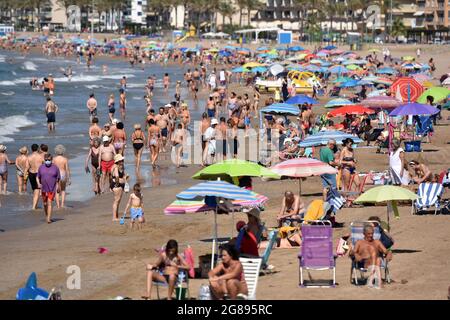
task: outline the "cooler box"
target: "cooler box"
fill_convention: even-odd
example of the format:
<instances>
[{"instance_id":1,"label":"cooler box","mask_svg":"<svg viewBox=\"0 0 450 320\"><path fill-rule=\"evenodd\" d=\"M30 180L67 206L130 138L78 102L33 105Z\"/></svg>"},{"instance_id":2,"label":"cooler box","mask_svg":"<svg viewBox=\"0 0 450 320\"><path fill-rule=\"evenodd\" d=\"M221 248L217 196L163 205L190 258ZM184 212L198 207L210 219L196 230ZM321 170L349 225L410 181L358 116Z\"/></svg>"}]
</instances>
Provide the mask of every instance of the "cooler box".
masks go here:
<instances>
[{"instance_id":1,"label":"cooler box","mask_svg":"<svg viewBox=\"0 0 450 320\"><path fill-rule=\"evenodd\" d=\"M421 152L421 141L405 141L405 152Z\"/></svg>"}]
</instances>

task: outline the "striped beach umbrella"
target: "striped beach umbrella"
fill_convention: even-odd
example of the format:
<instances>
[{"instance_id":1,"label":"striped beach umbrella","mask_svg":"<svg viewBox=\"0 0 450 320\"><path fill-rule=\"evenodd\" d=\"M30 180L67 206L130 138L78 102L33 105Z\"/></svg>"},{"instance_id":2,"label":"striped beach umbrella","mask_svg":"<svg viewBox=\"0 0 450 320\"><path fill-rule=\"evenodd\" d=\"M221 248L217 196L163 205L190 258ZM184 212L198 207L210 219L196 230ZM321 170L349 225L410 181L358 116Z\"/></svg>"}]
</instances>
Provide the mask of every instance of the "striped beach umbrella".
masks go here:
<instances>
[{"instance_id":1,"label":"striped beach umbrella","mask_svg":"<svg viewBox=\"0 0 450 320\"><path fill-rule=\"evenodd\" d=\"M330 139L335 140L337 144L342 144L342 141L348 138L350 138L357 144L363 141L358 137L341 131L333 130L329 130L325 131L322 131L315 134L309 136L299 143L300 146L305 148L310 147L323 146L327 144Z\"/></svg>"},{"instance_id":2,"label":"striped beach umbrella","mask_svg":"<svg viewBox=\"0 0 450 320\"><path fill-rule=\"evenodd\" d=\"M392 83L391 92L396 93L396 96L401 97L404 102L412 101L416 101L424 91L423 87L418 81L413 78L405 77L400 77Z\"/></svg>"},{"instance_id":3,"label":"striped beach umbrella","mask_svg":"<svg viewBox=\"0 0 450 320\"><path fill-rule=\"evenodd\" d=\"M298 115L300 112L298 107L297 106L285 103L276 103L261 109L260 111L264 113L277 114L283 114Z\"/></svg>"},{"instance_id":4,"label":"striped beach umbrella","mask_svg":"<svg viewBox=\"0 0 450 320\"><path fill-rule=\"evenodd\" d=\"M331 100L325 104L325 108L333 108L348 105L353 105L354 103L347 99L341 98L337 98Z\"/></svg>"},{"instance_id":5,"label":"striped beach umbrella","mask_svg":"<svg viewBox=\"0 0 450 320\"><path fill-rule=\"evenodd\" d=\"M255 195L250 191L239 187L234 185L227 182L218 180L219 181L210 181L202 182L187 189L176 195L177 199L190 200L207 197L225 198L226 199L237 200L256 201L257 199Z\"/></svg>"},{"instance_id":6,"label":"striped beach umbrella","mask_svg":"<svg viewBox=\"0 0 450 320\"><path fill-rule=\"evenodd\" d=\"M383 109L394 108L398 107L398 106L403 103L395 98L396 97L390 96L371 96L361 101L361 104L367 107L372 108L379 108Z\"/></svg>"}]
</instances>

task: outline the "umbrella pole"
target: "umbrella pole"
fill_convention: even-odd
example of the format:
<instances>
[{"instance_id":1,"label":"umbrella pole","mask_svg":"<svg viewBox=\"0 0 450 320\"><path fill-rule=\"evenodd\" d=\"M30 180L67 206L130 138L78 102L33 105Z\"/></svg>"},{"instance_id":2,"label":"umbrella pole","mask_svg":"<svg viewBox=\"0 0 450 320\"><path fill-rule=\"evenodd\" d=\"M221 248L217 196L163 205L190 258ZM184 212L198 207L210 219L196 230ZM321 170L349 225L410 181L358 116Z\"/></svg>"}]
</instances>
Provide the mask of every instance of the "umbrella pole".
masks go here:
<instances>
[{"instance_id":1,"label":"umbrella pole","mask_svg":"<svg viewBox=\"0 0 450 320\"><path fill-rule=\"evenodd\" d=\"M299 178L299 195L300 197L302 193L301 186L301 178Z\"/></svg>"},{"instance_id":2,"label":"umbrella pole","mask_svg":"<svg viewBox=\"0 0 450 320\"><path fill-rule=\"evenodd\" d=\"M216 208L214 212L214 229L213 242L212 253L211 266L211 270L214 268L215 260L216 245L217 237L217 205Z\"/></svg>"}]
</instances>

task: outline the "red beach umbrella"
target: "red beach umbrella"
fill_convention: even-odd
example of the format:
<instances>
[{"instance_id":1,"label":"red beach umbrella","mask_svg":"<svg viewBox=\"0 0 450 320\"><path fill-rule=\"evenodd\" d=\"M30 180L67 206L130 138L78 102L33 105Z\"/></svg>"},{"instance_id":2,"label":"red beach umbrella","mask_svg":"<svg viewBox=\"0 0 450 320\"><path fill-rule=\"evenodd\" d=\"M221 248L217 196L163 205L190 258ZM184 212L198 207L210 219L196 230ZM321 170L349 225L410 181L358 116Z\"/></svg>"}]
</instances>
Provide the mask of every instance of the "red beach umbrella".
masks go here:
<instances>
[{"instance_id":1,"label":"red beach umbrella","mask_svg":"<svg viewBox=\"0 0 450 320\"><path fill-rule=\"evenodd\" d=\"M329 111L329 116L332 117L343 116L348 114L351 115L361 115L365 113L367 114L371 114L375 113L375 111L371 109L365 107L361 105L347 105L349 106L344 106L336 109L330 112Z\"/></svg>"},{"instance_id":2,"label":"red beach umbrella","mask_svg":"<svg viewBox=\"0 0 450 320\"><path fill-rule=\"evenodd\" d=\"M424 91L424 87L416 80L413 78L405 77L401 77L394 81L391 87L391 93L398 98L402 97L403 102L415 102Z\"/></svg>"}]
</instances>

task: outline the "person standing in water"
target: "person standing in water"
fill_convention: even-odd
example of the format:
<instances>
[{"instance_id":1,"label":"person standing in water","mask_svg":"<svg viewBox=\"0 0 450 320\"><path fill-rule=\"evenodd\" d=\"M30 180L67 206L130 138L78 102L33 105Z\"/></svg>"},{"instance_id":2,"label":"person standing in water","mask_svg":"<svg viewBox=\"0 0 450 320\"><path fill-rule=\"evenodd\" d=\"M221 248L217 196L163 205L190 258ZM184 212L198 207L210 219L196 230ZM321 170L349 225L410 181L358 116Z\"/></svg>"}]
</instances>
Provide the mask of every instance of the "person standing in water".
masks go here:
<instances>
[{"instance_id":1,"label":"person standing in water","mask_svg":"<svg viewBox=\"0 0 450 320\"><path fill-rule=\"evenodd\" d=\"M114 118L115 111L115 101L114 94L111 94L108 101L108 111L110 122L112 122Z\"/></svg>"},{"instance_id":2,"label":"person standing in water","mask_svg":"<svg viewBox=\"0 0 450 320\"><path fill-rule=\"evenodd\" d=\"M39 168L42 164L44 160L42 155L39 152L39 145L35 144L31 145L32 154L28 158L28 165L26 169L26 174L27 172L31 188L33 192L32 210L37 210L37 205L39 200L40 188L37 181L37 173Z\"/></svg>"},{"instance_id":3,"label":"person standing in water","mask_svg":"<svg viewBox=\"0 0 450 320\"><path fill-rule=\"evenodd\" d=\"M56 113L56 111L57 113L59 108L58 107L52 100L48 95L47 100L47 102L45 107L45 111L47 118L47 123L48 131L49 133L53 131L55 131Z\"/></svg>"},{"instance_id":4,"label":"person standing in water","mask_svg":"<svg viewBox=\"0 0 450 320\"><path fill-rule=\"evenodd\" d=\"M86 173L91 173L88 164L90 160L92 171L92 176L94 188L94 194L96 195L100 194L101 190L100 185L100 178L102 174L102 171L100 167L100 154L99 150L101 143L101 138L95 138L91 147L90 147L88 155L86 159L85 165L85 169Z\"/></svg>"},{"instance_id":5,"label":"person standing in water","mask_svg":"<svg viewBox=\"0 0 450 320\"><path fill-rule=\"evenodd\" d=\"M69 163L68 159L64 156L65 152L65 147L62 145L57 145L55 148L55 152L56 156L53 160L54 165L56 165L60 172L60 178L56 195L56 202L57 208L65 208L66 187L71 184Z\"/></svg>"},{"instance_id":6,"label":"person standing in water","mask_svg":"<svg viewBox=\"0 0 450 320\"><path fill-rule=\"evenodd\" d=\"M0 145L0 194L6 194L8 175L8 164L14 164L14 162L9 160L9 159L6 153L7 147L3 145Z\"/></svg>"},{"instance_id":7,"label":"person standing in water","mask_svg":"<svg viewBox=\"0 0 450 320\"><path fill-rule=\"evenodd\" d=\"M19 150L20 155L16 158L15 162L16 168L16 174L17 178L18 190L19 194L26 193L27 189L27 180L28 176L27 171L26 171L29 166L28 157L28 150L26 146L22 146Z\"/></svg>"},{"instance_id":8,"label":"person standing in water","mask_svg":"<svg viewBox=\"0 0 450 320\"><path fill-rule=\"evenodd\" d=\"M127 102L125 90L123 89L121 89L120 92L119 100L119 104L121 116L122 121L125 121L126 111L126 106Z\"/></svg>"}]
</instances>

